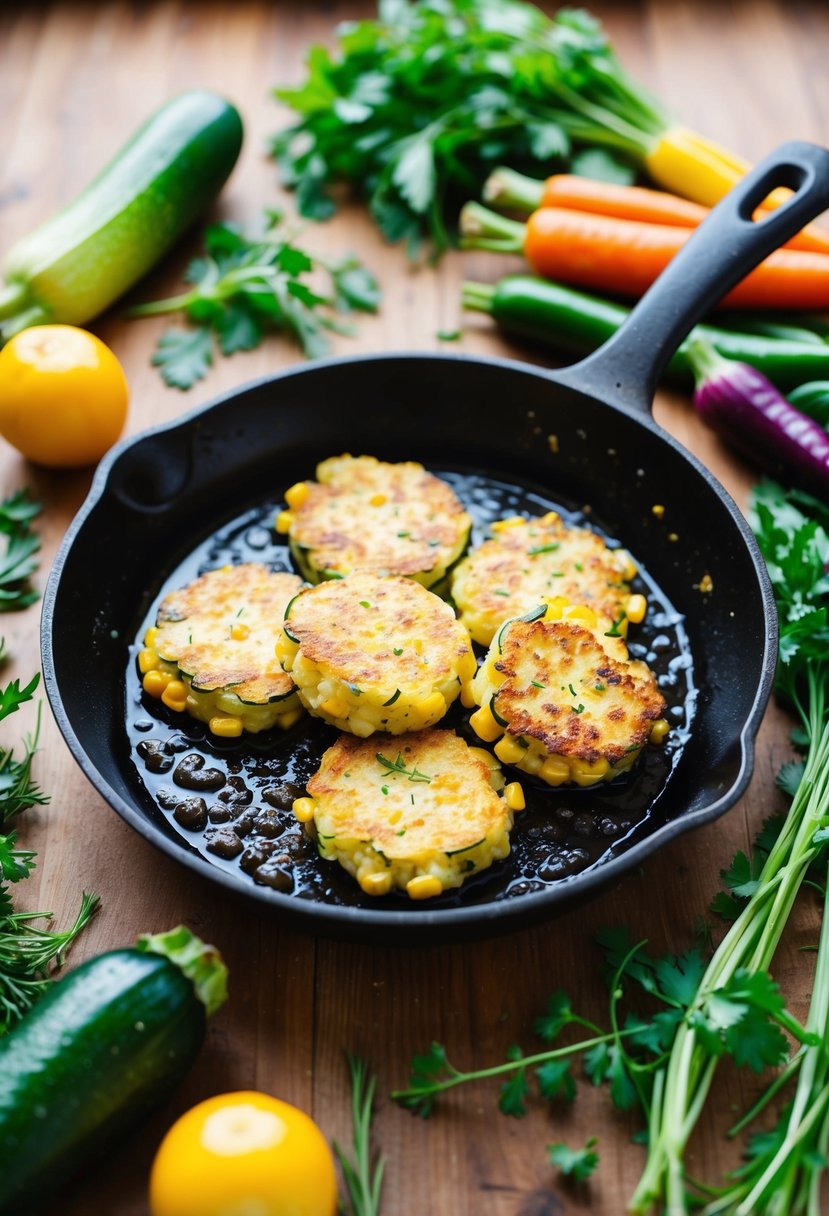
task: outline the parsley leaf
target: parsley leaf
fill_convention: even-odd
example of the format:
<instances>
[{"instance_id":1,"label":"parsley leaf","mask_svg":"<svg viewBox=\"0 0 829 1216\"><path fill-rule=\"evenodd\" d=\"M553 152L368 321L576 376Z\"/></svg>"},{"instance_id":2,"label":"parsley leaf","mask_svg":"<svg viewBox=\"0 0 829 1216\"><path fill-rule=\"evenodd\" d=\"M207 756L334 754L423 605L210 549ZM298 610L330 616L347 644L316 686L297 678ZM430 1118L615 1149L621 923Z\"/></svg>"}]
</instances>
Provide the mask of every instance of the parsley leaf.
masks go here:
<instances>
[{"instance_id":1,"label":"parsley leaf","mask_svg":"<svg viewBox=\"0 0 829 1216\"><path fill-rule=\"evenodd\" d=\"M257 348L267 331L283 331L292 335L308 357L321 357L329 352L328 332L351 333L339 317L356 310L376 312L380 296L375 278L352 254L334 262L308 253L279 230L279 213L266 211L263 235L249 238L233 223L209 225L204 234L204 254L192 260L183 276L192 289L178 296L133 307L128 316L135 317L181 312L190 323L189 329L169 328L161 337L152 360L167 384L185 391L208 374L217 348L225 356ZM326 279L329 286L324 290L318 284Z\"/></svg>"},{"instance_id":2,"label":"parsley leaf","mask_svg":"<svg viewBox=\"0 0 829 1216\"><path fill-rule=\"evenodd\" d=\"M593 1174L599 1162L599 1157L595 1149L597 1139L592 1136L581 1150L574 1150L560 1142L548 1145L548 1153L551 1163L559 1168L564 1175L571 1177L576 1181L585 1181Z\"/></svg>"},{"instance_id":3,"label":"parsley leaf","mask_svg":"<svg viewBox=\"0 0 829 1216\"><path fill-rule=\"evenodd\" d=\"M42 504L30 498L28 490L24 489L12 494L0 502L0 533L7 537L5 552L0 554L0 611L22 610L38 599L38 592L33 589L30 581L38 566L38 555L40 548L40 538L28 525L41 512Z\"/></svg>"},{"instance_id":4,"label":"parsley leaf","mask_svg":"<svg viewBox=\"0 0 829 1216\"><path fill-rule=\"evenodd\" d=\"M525 1100L530 1091L525 1068L519 1067L509 1079L502 1084L498 1105L502 1113L517 1118L523 1117L526 1113ZM520 1048L512 1045L507 1052L508 1060L521 1060L522 1053Z\"/></svg>"},{"instance_id":5,"label":"parsley leaf","mask_svg":"<svg viewBox=\"0 0 829 1216\"><path fill-rule=\"evenodd\" d=\"M213 342L210 330L207 326L198 326L188 330L173 328L167 329L160 338L151 361L159 369L163 379L168 386L186 390L205 377L213 362Z\"/></svg>"}]
</instances>

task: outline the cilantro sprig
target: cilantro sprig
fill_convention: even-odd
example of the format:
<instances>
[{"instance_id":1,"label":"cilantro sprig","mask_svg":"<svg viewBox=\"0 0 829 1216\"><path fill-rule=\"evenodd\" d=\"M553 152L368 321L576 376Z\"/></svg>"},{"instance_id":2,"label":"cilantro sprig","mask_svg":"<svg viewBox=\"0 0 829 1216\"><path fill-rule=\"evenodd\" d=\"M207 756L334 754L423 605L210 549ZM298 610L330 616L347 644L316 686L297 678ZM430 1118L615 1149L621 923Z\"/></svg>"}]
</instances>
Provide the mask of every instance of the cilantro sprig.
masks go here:
<instances>
[{"instance_id":1,"label":"cilantro sprig","mask_svg":"<svg viewBox=\"0 0 829 1216\"><path fill-rule=\"evenodd\" d=\"M545 176L557 165L619 181L633 181L634 168L666 121L653 100L623 70L597 20L582 10L561 9L553 21L534 5L513 0L380 0L378 18L340 26L336 51L315 45L308 54L306 78L299 86L274 90L276 98L293 109L298 119L271 140L284 184L296 190L300 213L316 219L327 218L336 209L331 186L343 180L368 199L373 216L389 241L405 240L413 255L426 235L438 253L452 242L446 216L457 200L477 194L490 170L503 163Z\"/></svg>"},{"instance_id":2,"label":"cilantro sprig","mask_svg":"<svg viewBox=\"0 0 829 1216\"><path fill-rule=\"evenodd\" d=\"M127 314L133 318L181 312L190 324L187 329L171 328L163 332L152 360L169 386L185 390L208 374L217 348L224 356L256 348L268 331L285 331L294 337L307 357L319 357L329 352L328 332L353 333L342 317L356 310L376 312L379 302L379 289L373 276L352 254L334 262L308 253L280 228L281 217L274 211L265 212L265 232L259 237L246 236L234 223L209 225L204 235L204 254L191 261L184 276L191 289L173 297L136 306Z\"/></svg>"}]
</instances>

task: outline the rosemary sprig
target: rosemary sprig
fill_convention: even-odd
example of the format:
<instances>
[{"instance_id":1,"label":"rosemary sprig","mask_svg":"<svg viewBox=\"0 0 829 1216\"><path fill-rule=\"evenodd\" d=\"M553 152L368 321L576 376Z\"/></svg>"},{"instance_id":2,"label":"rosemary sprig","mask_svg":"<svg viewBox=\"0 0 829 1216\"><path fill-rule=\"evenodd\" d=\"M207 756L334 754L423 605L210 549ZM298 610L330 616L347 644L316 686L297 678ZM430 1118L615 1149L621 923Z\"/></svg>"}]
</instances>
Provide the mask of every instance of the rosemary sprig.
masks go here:
<instances>
[{"instance_id":1,"label":"rosemary sprig","mask_svg":"<svg viewBox=\"0 0 829 1216\"><path fill-rule=\"evenodd\" d=\"M347 1216L379 1216L381 1191L385 1162L380 1154L372 1165L371 1130L372 1114L377 1078L369 1076L365 1062L349 1053L348 1060L352 1088L353 1160L351 1160L336 1141L333 1146L347 1188L349 1207L341 1206L341 1211Z\"/></svg>"}]
</instances>

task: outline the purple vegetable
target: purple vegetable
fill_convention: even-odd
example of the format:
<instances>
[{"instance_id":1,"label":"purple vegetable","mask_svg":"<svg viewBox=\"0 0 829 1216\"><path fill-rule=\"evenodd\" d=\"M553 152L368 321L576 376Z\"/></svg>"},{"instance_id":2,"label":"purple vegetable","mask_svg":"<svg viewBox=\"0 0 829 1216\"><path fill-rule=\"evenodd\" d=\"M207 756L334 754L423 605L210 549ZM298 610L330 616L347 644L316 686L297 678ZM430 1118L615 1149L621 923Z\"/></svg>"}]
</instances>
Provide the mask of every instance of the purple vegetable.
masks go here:
<instances>
[{"instance_id":1,"label":"purple vegetable","mask_svg":"<svg viewBox=\"0 0 829 1216\"><path fill-rule=\"evenodd\" d=\"M829 434L820 424L790 404L765 376L749 365L722 357L707 341L694 339L686 349L696 377L694 404L704 422L765 469L793 485L798 485L825 499L829 499Z\"/></svg>"}]
</instances>

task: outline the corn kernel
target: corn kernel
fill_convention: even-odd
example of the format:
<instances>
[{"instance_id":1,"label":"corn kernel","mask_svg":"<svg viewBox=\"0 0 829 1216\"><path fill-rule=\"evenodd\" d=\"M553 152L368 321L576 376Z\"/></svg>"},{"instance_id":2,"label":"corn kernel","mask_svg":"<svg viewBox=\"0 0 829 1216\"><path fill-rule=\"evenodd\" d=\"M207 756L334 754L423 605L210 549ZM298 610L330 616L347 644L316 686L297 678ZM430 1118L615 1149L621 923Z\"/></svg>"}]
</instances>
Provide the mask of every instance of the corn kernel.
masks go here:
<instances>
[{"instance_id":1,"label":"corn kernel","mask_svg":"<svg viewBox=\"0 0 829 1216\"><path fill-rule=\"evenodd\" d=\"M461 704L466 708L472 708L476 703L474 692L474 684L472 680L462 683L460 695Z\"/></svg>"},{"instance_id":2,"label":"corn kernel","mask_svg":"<svg viewBox=\"0 0 829 1216\"><path fill-rule=\"evenodd\" d=\"M496 521L492 524L492 531L495 532L501 531L524 524L526 521L524 517L520 516L514 516L502 520Z\"/></svg>"},{"instance_id":3,"label":"corn kernel","mask_svg":"<svg viewBox=\"0 0 829 1216\"><path fill-rule=\"evenodd\" d=\"M473 678L476 673L477 669L477 663L474 654L471 649L460 657L457 666L458 673L462 681Z\"/></svg>"},{"instance_id":4,"label":"corn kernel","mask_svg":"<svg viewBox=\"0 0 829 1216\"><path fill-rule=\"evenodd\" d=\"M157 670L152 670L145 675L142 682L143 689L149 695L155 698L160 698L173 677L169 673Z\"/></svg>"},{"instance_id":5,"label":"corn kernel","mask_svg":"<svg viewBox=\"0 0 829 1216\"><path fill-rule=\"evenodd\" d=\"M577 760L571 761L570 770L571 779L579 786L590 786L601 780L608 774L610 767L609 761L605 757L591 763Z\"/></svg>"},{"instance_id":6,"label":"corn kernel","mask_svg":"<svg viewBox=\"0 0 829 1216\"><path fill-rule=\"evenodd\" d=\"M144 639L146 647L153 647L158 633L158 627L154 626L148 629Z\"/></svg>"},{"instance_id":7,"label":"corn kernel","mask_svg":"<svg viewBox=\"0 0 829 1216\"><path fill-rule=\"evenodd\" d=\"M328 698L319 704L318 708L325 714L333 718L344 718L347 716L348 708L346 701L340 696L335 695Z\"/></svg>"},{"instance_id":8,"label":"corn kernel","mask_svg":"<svg viewBox=\"0 0 829 1216\"><path fill-rule=\"evenodd\" d=\"M506 785L504 792L505 801L510 809L517 812L525 809L526 804L523 789L519 782L512 782Z\"/></svg>"},{"instance_id":9,"label":"corn kernel","mask_svg":"<svg viewBox=\"0 0 829 1216\"><path fill-rule=\"evenodd\" d=\"M518 742L513 736L505 735L496 743L494 751L499 760L508 764L514 764L521 760L526 749L521 747Z\"/></svg>"},{"instance_id":10,"label":"corn kernel","mask_svg":"<svg viewBox=\"0 0 829 1216\"><path fill-rule=\"evenodd\" d=\"M387 496L382 493L375 493L370 497L369 502L371 506L379 507L385 504L387 500Z\"/></svg>"},{"instance_id":11,"label":"corn kernel","mask_svg":"<svg viewBox=\"0 0 829 1216\"><path fill-rule=\"evenodd\" d=\"M281 534L286 534L290 532L293 519L293 513L289 510L282 510L277 515L275 523L276 531Z\"/></svg>"},{"instance_id":12,"label":"corn kernel","mask_svg":"<svg viewBox=\"0 0 829 1216\"><path fill-rule=\"evenodd\" d=\"M379 896L387 894L391 888L392 884L392 877L391 873L387 871L381 872L372 872L359 877L358 881L360 886L365 893L369 895Z\"/></svg>"},{"instance_id":13,"label":"corn kernel","mask_svg":"<svg viewBox=\"0 0 829 1216\"><path fill-rule=\"evenodd\" d=\"M548 784L556 786L568 781L570 777L570 764L562 757L552 756L543 762L538 775Z\"/></svg>"},{"instance_id":14,"label":"corn kernel","mask_svg":"<svg viewBox=\"0 0 829 1216\"><path fill-rule=\"evenodd\" d=\"M547 603L547 610L543 619L550 620L561 620L564 614L565 609L569 606L568 601L562 597L557 596L555 597L543 597L543 602Z\"/></svg>"},{"instance_id":15,"label":"corn kernel","mask_svg":"<svg viewBox=\"0 0 829 1216\"><path fill-rule=\"evenodd\" d=\"M651 727L650 736L650 741L656 744L662 744L670 731L670 725L666 719L662 718L655 721Z\"/></svg>"},{"instance_id":16,"label":"corn kernel","mask_svg":"<svg viewBox=\"0 0 829 1216\"><path fill-rule=\"evenodd\" d=\"M488 707L479 708L470 718L470 724L478 736L486 742L493 742L503 734L503 729L495 720Z\"/></svg>"},{"instance_id":17,"label":"corn kernel","mask_svg":"<svg viewBox=\"0 0 829 1216\"><path fill-rule=\"evenodd\" d=\"M231 626L230 635L233 640L243 641L247 639L250 633L250 629L248 625L240 622L236 622Z\"/></svg>"},{"instance_id":18,"label":"corn kernel","mask_svg":"<svg viewBox=\"0 0 829 1216\"><path fill-rule=\"evenodd\" d=\"M536 752L529 750L525 752L519 767L531 775L537 775L540 771L544 761L542 756Z\"/></svg>"},{"instance_id":19,"label":"corn kernel","mask_svg":"<svg viewBox=\"0 0 829 1216\"><path fill-rule=\"evenodd\" d=\"M290 729L302 716L302 708L296 708L279 716L277 722L280 728L286 730Z\"/></svg>"},{"instance_id":20,"label":"corn kernel","mask_svg":"<svg viewBox=\"0 0 829 1216\"><path fill-rule=\"evenodd\" d=\"M144 675L153 670L157 666L158 660L158 656L156 651L148 647L142 650L138 656L138 667L141 674Z\"/></svg>"},{"instance_id":21,"label":"corn kernel","mask_svg":"<svg viewBox=\"0 0 829 1216\"><path fill-rule=\"evenodd\" d=\"M550 511L541 517L541 522L547 524L552 524L556 522L560 519L559 513L555 511Z\"/></svg>"},{"instance_id":22,"label":"corn kernel","mask_svg":"<svg viewBox=\"0 0 829 1216\"><path fill-rule=\"evenodd\" d=\"M161 694L161 700L167 707L176 712L183 712L186 706L187 694L187 687L181 680L171 679Z\"/></svg>"},{"instance_id":23,"label":"corn kernel","mask_svg":"<svg viewBox=\"0 0 829 1216\"><path fill-rule=\"evenodd\" d=\"M290 670L290 662L296 654L297 646L283 633L278 636L275 646L275 653L282 666Z\"/></svg>"},{"instance_id":24,"label":"corn kernel","mask_svg":"<svg viewBox=\"0 0 829 1216\"><path fill-rule=\"evenodd\" d=\"M302 506L308 498L310 493L310 488L306 482L302 481L294 484L286 491L284 496L289 508L296 510Z\"/></svg>"},{"instance_id":25,"label":"corn kernel","mask_svg":"<svg viewBox=\"0 0 829 1216\"><path fill-rule=\"evenodd\" d=\"M429 721L433 721L443 716L446 710L446 702L442 694L438 690L434 692L422 699L416 704L415 708L417 716Z\"/></svg>"},{"instance_id":26,"label":"corn kernel","mask_svg":"<svg viewBox=\"0 0 829 1216\"><path fill-rule=\"evenodd\" d=\"M225 717L215 716L209 720L209 729L216 736L228 738L235 738L241 736L243 729L243 725L240 718L229 716Z\"/></svg>"},{"instance_id":27,"label":"corn kernel","mask_svg":"<svg viewBox=\"0 0 829 1216\"><path fill-rule=\"evenodd\" d=\"M629 597L626 608L626 615L628 620L635 624L641 623L646 614L647 608L647 601L644 595L638 594L634 594Z\"/></svg>"},{"instance_id":28,"label":"corn kernel","mask_svg":"<svg viewBox=\"0 0 829 1216\"><path fill-rule=\"evenodd\" d=\"M292 808L293 812L297 820L301 823L307 823L313 818L315 805L313 797L301 797L293 801Z\"/></svg>"},{"instance_id":29,"label":"corn kernel","mask_svg":"<svg viewBox=\"0 0 829 1216\"><path fill-rule=\"evenodd\" d=\"M636 576L637 572L637 567L630 554L624 553L625 563L622 575L623 579L628 582Z\"/></svg>"},{"instance_id":30,"label":"corn kernel","mask_svg":"<svg viewBox=\"0 0 829 1216\"><path fill-rule=\"evenodd\" d=\"M654 504L651 509L654 516L658 519L663 519L665 512L665 506L662 504Z\"/></svg>"},{"instance_id":31,"label":"corn kernel","mask_svg":"<svg viewBox=\"0 0 829 1216\"><path fill-rule=\"evenodd\" d=\"M434 897L441 894L443 887L439 878L431 875L421 875L411 879L406 885L406 892L412 900L421 900Z\"/></svg>"},{"instance_id":32,"label":"corn kernel","mask_svg":"<svg viewBox=\"0 0 829 1216\"><path fill-rule=\"evenodd\" d=\"M597 623L596 613L590 608L584 605L575 605L566 609L563 614L566 619L571 620L584 621L587 625L595 627Z\"/></svg>"}]
</instances>

